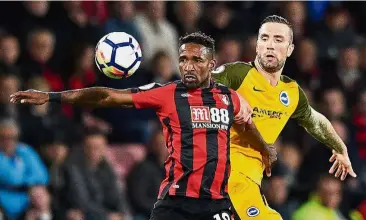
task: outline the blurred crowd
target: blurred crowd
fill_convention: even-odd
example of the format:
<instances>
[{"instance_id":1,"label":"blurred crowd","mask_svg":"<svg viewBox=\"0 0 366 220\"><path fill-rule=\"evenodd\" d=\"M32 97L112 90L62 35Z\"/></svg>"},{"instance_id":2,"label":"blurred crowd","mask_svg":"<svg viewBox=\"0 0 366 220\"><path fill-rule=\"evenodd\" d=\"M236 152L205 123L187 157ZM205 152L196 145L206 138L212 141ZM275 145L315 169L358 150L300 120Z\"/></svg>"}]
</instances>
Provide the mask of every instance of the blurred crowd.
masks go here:
<instances>
[{"instance_id":1,"label":"blurred crowd","mask_svg":"<svg viewBox=\"0 0 366 220\"><path fill-rule=\"evenodd\" d=\"M136 2L120 1L110 2L100 1L28 2L0 2L0 217L6 219L48 220L52 219L81 220L119 220L123 219L146 220L156 199L158 188L164 174L163 164L167 155L163 136L152 111L115 108L103 109L74 108L67 105L51 104L39 106L22 106L9 104L9 95L19 90L34 89L45 91L57 91L98 85L121 89L133 87L153 82L165 83L179 78L177 66L177 44L179 36L199 30L215 38L218 63L253 60L255 56L256 33L263 17L273 14L282 15L292 23L294 30L295 52L287 61L284 73L297 81L305 91L313 107L327 116L340 136L345 142L358 177L341 182L328 174L331 151L319 143L293 122L289 122L276 144L280 158L273 169L272 177L264 180L262 187L270 206L279 211L285 220L320 219L366 219L366 80L366 26L363 22L366 18L366 3L362 2L182 2ZM104 34L120 30L132 35L142 44L143 62L141 68L127 80L111 80L96 70L94 62L94 45Z\"/></svg>"}]
</instances>

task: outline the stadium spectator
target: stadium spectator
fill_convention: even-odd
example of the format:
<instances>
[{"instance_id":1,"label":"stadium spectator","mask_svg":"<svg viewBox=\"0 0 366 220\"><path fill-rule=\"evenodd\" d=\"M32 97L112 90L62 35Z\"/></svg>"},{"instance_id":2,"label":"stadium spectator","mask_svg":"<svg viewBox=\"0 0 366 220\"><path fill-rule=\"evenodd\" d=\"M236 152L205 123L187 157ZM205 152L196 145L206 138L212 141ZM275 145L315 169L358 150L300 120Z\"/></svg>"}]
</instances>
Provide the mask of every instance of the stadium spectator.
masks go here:
<instances>
[{"instance_id":1,"label":"stadium spectator","mask_svg":"<svg viewBox=\"0 0 366 220\"><path fill-rule=\"evenodd\" d=\"M146 14L141 13L136 16L136 23L141 34L141 44L144 56L145 63L151 62L153 56L158 50L163 50L169 54L172 58L174 65L178 69L178 65L177 58L178 54L176 50L178 47L178 35L175 28L165 17L166 2L160 1L153 1L145 3L146 9Z\"/></svg>"},{"instance_id":2,"label":"stadium spectator","mask_svg":"<svg viewBox=\"0 0 366 220\"><path fill-rule=\"evenodd\" d=\"M241 57L241 45L239 41L233 38L224 38L219 42L217 54L217 66L227 63L239 61Z\"/></svg>"},{"instance_id":3,"label":"stadium spectator","mask_svg":"<svg viewBox=\"0 0 366 220\"><path fill-rule=\"evenodd\" d=\"M300 83L308 98L314 107L332 118L334 126L347 142L350 151L357 150L356 155L350 155L355 170L358 175L356 179L348 178L342 184L348 193L342 199L341 211L348 215L346 206L359 207L360 212L366 217L365 193L366 175L364 140L366 123L365 98L366 49L365 42L358 39L366 39L364 21L366 4L361 2L290 2L286 3L274 2L208 2L204 1L174 2L130 2L82 1L58 2L52 1L8 2L0 2L0 116L9 116L18 122L21 130L19 140L31 146L36 150L46 150L53 159L52 151L63 149L47 143L62 139L72 152L76 144L81 141L81 137L76 137L77 128L63 125L70 119L65 119L65 113L74 121L70 124L81 124L87 127L112 131L108 137L112 143L125 148L124 143L147 143L150 138L150 126L152 115L145 111L137 111L130 109L102 109L79 113L78 109L62 106L63 114L58 105L40 106L30 109L8 104L9 94L16 90L29 88L30 81L33 88L44 89L45 80L53 88L80 88L92 85L104 86L120 89L135 87L153 82L165 83L179 78L175 76L176 44L178 36L190 32L201 30L216 38L218 43L232 38L240 40L240 61L252 61L255 57L258 24L266 16L272 14L281 14L291 21L294 29L295 53L287 60L284 73ZM286 205L294 200L304 199L309 191L313 191L320 171L328 172L330 165L328 161L329 152L290 120L280 138L283 142L278 149L280 164L287 164L281 174L272 171L273 181L268 184L281 190L269 192L268 203L279 204L273 194L282 193L285 187L289 196L281 203ZM97 71L93 73L95 69L93 51L96 42L102 35L112 31L124 31L135 36L144 49L142 65L135 74L127 79L119 80L112 80ZM87 220L81 209L72 209L60 216L55 212L52 216L70 220ZM66 202L54 195L54 169L50 169L51 206L67 206ZM233 60L237 53L232 53L218 57L220 63ZM288 178L294 174L288 167L296 167L300 163L300 168L291 186ZM225 43L223 48L218 44L217 51L221 54L235 44ZM130 164L119 168L126 173ZM282 213L283 206L272 205ZM133 32L141 32L141 38ZM293 143L296 149L285 143ZM285 181L286 186L277 186ZM357 163L357 156L362 159ZM166 14L171 22L167 22Z\"/></svg>"},{"instance_id":4,"label":"stadium spectator","mask_svg":"<svg viewBox=\"0 0 366 220\"><path fill-rule=\"evenodd\" d=\"M141 42L141 35L139 30L136 24L135 19L136 12L135 11L135 2L129 1L119 1L115 2L110 2L110 7L112 12L111 16L106 22L104 25L104 31L105 33L116 32L124 32L128 33L134 37L138 42Z\"/></svg>"},{"instance_id":5,"label":"stadium spectator","mask_svg":"<svg viewBox=\"0 0 366 220\"><path fill-rule=\"evenodd\" d=\"M10 117L17 118L19 113L18 111L18 107L13 105L9 105L9 96L11 93L20 89L20 82L18 78L14 75L10 74L11 75L0 75L0 117Z\"/></svg>"},{"instance_id":6,"label":"stadium spectator","mask_svg":"<svg viewBox=\"0 0 366 220\"><path fill-rule=\"evenodd\" d=\"M366 91L363 91L359 96L358 103L356 106L356 111L355 111L353 119L353 123L355 127L355 140L360 161L361 170L360 181L364 184L366 184L366 132L365 134L366 128Z\"/></svg>"},{"instance_id":7,"label":"stadium spectator","mask_svg":"<svg viewBox=\"0 0 366 220\"><path fill-rule=\"evenodd\" d=\"M90 44L83 43L79 44L73 46L73 52L69 60L70 61L68 67L69 67L68 71L64 75L68 82L67 88L72 89L80 89L89 86L93 86L96 82L95 66L94 57L94 47Z\"/></svg>"},{"instance_id":8,"label":"stadium spectator","mask_svg":"<svg viewBox=\"0 0 366 220\"><path fill-rule=\"evenodd\" d=\"M279 158L283 164L283 165L287 167L287 171L285 176L287 184L291 187L295 184L296 184L296 179L295 179L301 164L302 160L302 155L300 154L299 147L294 144L290 143L286 143L282 145Z\"/></svg>"},{"instance_id":9,"label":"stadium spectator","mask_svg":"<svg viewBox=\"0 0 366 220\"><path fill-rule=\"evenodd\" d=\"M290 186L286 180L286 172L285 168L283 168L277 163L272 172L272 176L264 183L263 190L266 199L269 205L274 209L279 212L284 220L290 220L293 212L297 207L297 201L293 201L289 199L290 190Z\"/></svg>"},{"instance_id":10,"label":"stadium spectator","mask_svg":"<svg viewBox=\"0 0 366 220\"><path fill-rule=\"evenodd\" d=\"M28 49L26 57L22 61L22 78L27 81L34 76L41 76L45 78L48 82L52 90L58 91L64 89L64 83L60 75L56 73L54 69L50 64L50 60L53 55L55 43L55 37L51 31L44 29L36 29L29 33L27 43Z\"/></svg>"},{"instance_id":11,"label":"stadium spectator","mask_svg":"<svg viewBox=\"0 0 366 220\"><path fill-rule=\"evenodd\" d=\"M202 25L202 19L201 21L202 13L202 5L203 4L198 1L181 1L174 3L174 15L175 15L172 20L177 29L179 36L183 36L187 33L192 33L199 30Z\"/></svg>"},{"instance_id":12,"label":"stadium spectator","mask_svg":"<svg viewBox=\"0 0 366 220\"><path fill-rule=\"evenodd\" d=\"M247 38L246 37L244 42L242 45L242 60L245 62L249 62L255 59L256 53L256 47L257 37L256 35L252 35Z\"/></svg>"},{"instance_id":13,"label":"stadium spectator","mask_svg":"<svg viewBox=\"0 0 366 220\"><path fill-rule=\"evenodd\" d=\"M162 51L158 51L154 56L152 60L151 66L153 78L152 77L151 81L163 84L174 81L179 79L179 74L175 71L174 64L170 56L166 52Z\"/></svg>"},{"instance_id":14,"label":"stadium spectator","mask_svg":"<svg viewBox=\"0 0 366 220\"><path fill-rule=\"evenodd\" d=\"M362 58L366 57L366 42L364 42L361 47L360 50L360 54L359 54ZM366 71L366 59L360 59L360 68L363 73L365 73Z\"/></svg>"},{"instance_id":15,"label":"stadium spectator","mask_svg":"<svg viewBox=\"0 0 366 220\"><path fill-rule=\"evenodd\" d=\"M168 152L165 145L164 137L161 130L156 130L151 139L150 143L147 147L149 152L145 160L136 165L130 172L129 176L127 178L127 192L131 207L136 216L139 216L139 220L145 220L149 219L150 213L154 203L156 202L156 198L159 191L159 187L161 182L164 177L164 163L168 155Z\"/></svg>"},{"instance_id":16,"label":"stadium spectator","mask_svg":"<svg viewBox=\"0 0 366 220\"><path fill-rule=\"evenodd\" d=\"M350 46L344 48L340 50L337 64L328 64L324 66L324 72L321 76L321 87L324 89L337 87L341 89L345 96L347 100L347 107L353 106L357 100L357 95L364 86L365 88L365 80L364 73L360 67L360 54L359 49L355 46Z\"/></svg>"},{"instance_id":17,"label":"stadium spectator","mask_svg":"<svg viewBox=\"0 0 366 220\"><path fill-rule=\"evenodd\" d=\"M48 169L49 175L49 181L48 190L51 196L52 211L54 214L54 219L61 220L65 219L63 215L64 215L65 207L63 207L65 198L62 194L65 186L65 182L63 173L64 163L67 157L69 151L69 147L61 140L53 138L47 142L42 145L41 152L41 156L45 164Z\"/></svg>"},{"instance_id":18,"label":"stadium spectator","mask_svg":"<svg viewBox=\"0 0 366 220\"><path fill-rule=\"evenodd\" d=\"M337 219L344 220L348 218L348 216L343 216L343 214L339 211L339 207L342 200L342 186L339 180L328 174L323 175L318 182L318 184L315 193L311 195L308 201L300 206L294 213L292 219L295 220L304 220L309 218L310 215L312 219Z\"/></svg>"},{"instance_id":19,"label":"stadium spectator","mask_svg":"<svg viewBox=\"0 0 366 220\"><path fill-rule=\"evenodd\" d=\"M323 92L323 97L322 101L321 106L322 113L332 120L333 119L345 119L347 115L346 114L346 101L344 96L341 90L335 88L333 89L328 89Z\"/></svg>"},{"instance_id":20,"label":"stadium spectator","mask_svg":"<svg viewBox=\"0 0 366 220\"><path fill-rule=\"evenodd\" d=\"M325 24L322 24L320 28L313 32L314 38L317 44L319 58L323 60L336 60L339 53L341 49L354 44L356 41L356 35L350 24L350 19L348 11L341 7L336 5L328 7L325 20Z\"/></svg>"},{"instance_id":21,"label":"stadium spectator","mask_svg":"<svg viewBox=\"0 0 366 220\"><path fill-rule=\"evenodd\" d=\"M53 25L52 15L50 12L50 2L46 1L26 1L21 3L18 7L17 14L20 17L13 18L15 19L12 24L12 28L20 42L27 42L27 37L28 33L35 29L52 29ZM22 51L25 50L27 45L21 44Z\"/></svg>"},{"instance_id":22,"label":"stadium spectator","mask_svg":"<svg viewBox=\"0 0 366 220\"><path fill-rule=\"evenodd\" d=\"M50 202L49 195L45 187L48 183L48 175L47 170L37 153L33 150L31 146L22 143L18 141L19 133L20 131L15 121L7 118L0 121L0 204L5 216L11 219L23 219L27 215L36 217L34 219L42 217L42 219L51 220L52 214L50 208Z\"/></svg>"},{"instance_id":23,"label":"stadium spectator","mask_svg":"<svg viewBox=\"0 0 366 220\"><path fill-rule=\"evenodd\" d=\"M236 16L234 11L224 2L213 2L211 6L210 5L206 14L203 21L202 31L208 34L214 38L216 42L220 42L222 38L228 35L232 35L233 34L238 35L246 31L245 28L237 29L241 26ZM216 16L212 16L213 13Z\"/></svg>"},{"instance_id":24,"label":"stadium spectator","mask_svg":"<svg viewBox=\"0 0 366 220\"><path fill-rule=\"evenodd\" d=\"M364 91L360 94L359 98L355 115L354 116L353 122L356 128L356 141L360 158L363 160L365 165L366 165L366 91Z\"/></svg>"},{"instance_id":25,"label":"stadium spectator","mask_svg":"<svg viewBox=\"0 0 366 220\"><path fill-rule=\"evenodd\" d=\"M106 219L111 220L122 219L122 216L125 211L121 193L115 173L109 163L105 158L105 151L108 143L104 134L95 130L93 131L89 131L85 134L82 145L83 145L82 149L77 150L71 153L70 157L65 164L65 176L67 207L71 212L81 212L85 220L91 220ZM67 215L71 215L69 212Z\"/></svg>"},{"instance_id":26,"label":"stadium spectator","mask_svg":"<svg viewBox=\"0 0 366 220\"><path fill-rule=\"evenodd\" d=\"M20 106L19 110L20 114L19 119L22 122L20 126L22 131L21 136L21 140L29 144L38 150L44 143L49 141L50 138L61 138L71 144L79 140L81 136L81 128L71 120L64 115L59 104L46 104L45 105L33 106ZM25 88L33 88L31 89L50 91L50 88L47 82L44 78L38 76L30 79ZM57 127L57 131L53 130Z\"/></svg>"},{"instance_id":27,"label":"stadium spectator","mask_svg":"<svg viewBox=\"0 0 366 220\"><path fill-rule=\"evenodd\" d=\"M317 62L317 49L315 44L310 38L305 38L301 40L300 39L296 50L294 58L289 60L289 66L287 69L285 66L288 75L293 78L297 77L296 78L298 82L308 88L312 91L317 91L320 87L320 78L322 74L321 70Z\"/></svg>"},{"instance_id":28,"label":"stadium spectator","mask_svg":"<svg viewBox=\"0 0 366 220\"><path fill-rule=\"evenodd\" d=\"M286 3L285 7L283 7L285 17L287 18L292 25L293 29L294 39L296 43L295 44L303 38L307 33L307 23L306 25L307 12L306 7L304 2L297 1L294 1Z\"/></svg>"},{"instance_id":29,"label":"stadium spectator","mask_svg":"<svg viewBox=\"0 0 366 220\"><path fill-rule=\"evenodd\" d=\"M102 30L91 22L90 19L86 13L82 3L82 1L64 1L63 4L65 9L64 14L61 18L57 24L57 28L55 32L58 37L57 39L59 47L57 51L60 52L66 47L70 47L76 42L82 42L91 43L95 44L103 34ZM64 29L69 30L69 32L65 33Z\"/></svg>"},{"instance_id":30,"label":"stadium spectator","mask_svg":"<svg viewBox=\"0 0 366 220\"><path fill-rule=\"evenodd\" d=\"M0 37L0 68L1 74L15 73L18 74L20 73L19 65L18 67L17 63L20 53L20 48L18 40L15 36L9 35L5 35Z\"/></svg>"}]
</instances>

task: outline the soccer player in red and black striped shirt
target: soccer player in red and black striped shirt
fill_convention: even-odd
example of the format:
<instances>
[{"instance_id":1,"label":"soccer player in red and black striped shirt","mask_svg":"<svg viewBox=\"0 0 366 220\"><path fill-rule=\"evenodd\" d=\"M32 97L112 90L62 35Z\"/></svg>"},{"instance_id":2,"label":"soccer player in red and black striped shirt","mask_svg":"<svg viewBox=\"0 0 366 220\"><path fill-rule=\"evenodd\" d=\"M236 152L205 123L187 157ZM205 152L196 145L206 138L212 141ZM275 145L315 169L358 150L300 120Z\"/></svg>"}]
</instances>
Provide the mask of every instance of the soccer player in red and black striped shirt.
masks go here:
<instances>
[{"instance_id":1,"label":"soccer player in red and black striped shirt","mask_svg":"<svg viewBox=\"0 0 366 220\"><path fill-rule=\"evenodd\" d=\"M214 56L214 40L202 33L193 33L180 39L179 60L180 73L182 79L162 86L154 83L134 89L120 90L97 87L52 93L33 91L18 92L11 96L11 103L42 104L52 100L77 105L104 107L113 106L129 106L137 108L151 108L155 109L163 127L167 147L169 151L169 156L165 163L165 169L166 177L162 182L158 196L159 200L155 205L150 219L157 220L178 220L183 219L192 220L196 219L201 220L211 219L226 220L230 219L230 203L227 192L227 185L230 169L229 147L230 129L234 122L242 124L250 120L251 111L249 106L232 90L223 85L214 83L211 79L211 72L214 68L216 63ZM253 135L265 146L264 142L254 128ZM244 129L241 125L239 129Z\"/></svg>"}]
</instances>

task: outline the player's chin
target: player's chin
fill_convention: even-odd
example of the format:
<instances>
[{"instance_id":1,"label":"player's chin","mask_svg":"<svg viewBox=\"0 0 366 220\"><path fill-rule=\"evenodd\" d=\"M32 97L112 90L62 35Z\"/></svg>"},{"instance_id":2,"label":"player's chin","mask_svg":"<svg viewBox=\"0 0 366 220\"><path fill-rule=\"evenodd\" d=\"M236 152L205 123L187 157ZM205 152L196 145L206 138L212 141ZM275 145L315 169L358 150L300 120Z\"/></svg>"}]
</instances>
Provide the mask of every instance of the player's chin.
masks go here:
<instances>
[{"instance_id":1,"label":"player's chin","mask_svg":"<svg viewBox=\"0 0 366 220\"><path fill-rule=\"evenodd\" d=\"M277 62L275 63L265 63L264 68L266 72L270 73L278 71L280 69L278 64Z\"/></svg>"},{"instance_id":2,"label":"player's chin","mask_svg":"<svg viewBox=\"0 0 366 220\"><path fill-rule=\"evenodd\" d=\"M189 89L194 89L199 88L200 84L198 82L194 81L188 81L184 80L183 82L185 86Z\"/></svg>"},{"instance_id":3,"label":"player's chin","mask_svg":"<svg viewBox=\"0 0 366 220\"><path fill-rule=\"evenodd\" d=\"M188 90L189 89L195 89L199 88L199 84L195 83L184 83Z\"/></svg>"}]
</instances>

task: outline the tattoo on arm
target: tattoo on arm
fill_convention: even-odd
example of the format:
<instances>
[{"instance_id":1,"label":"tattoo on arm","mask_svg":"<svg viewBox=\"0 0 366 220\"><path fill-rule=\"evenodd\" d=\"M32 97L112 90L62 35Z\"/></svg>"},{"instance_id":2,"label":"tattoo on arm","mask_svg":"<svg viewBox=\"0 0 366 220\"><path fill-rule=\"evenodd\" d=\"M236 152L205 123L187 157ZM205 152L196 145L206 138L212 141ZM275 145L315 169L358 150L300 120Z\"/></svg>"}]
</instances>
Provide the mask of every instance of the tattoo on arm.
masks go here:
<instances>
[{"instance_id":1,"label":"tattoo on arm","mask_svg":"<svg viewBox=\"0 0 366 220\"><path fill-rule=\"evenodd\" d=\"M347 150L346 146L342 140L338 135L334 129L331 123L325 116L311 108L311 114L309 114L309 116L304 119L300 120L300 125L305 128L307 132L313 136L316 139L331 149L334 150L339 153L342 153Z\"/></svg>"}]
</instances>

